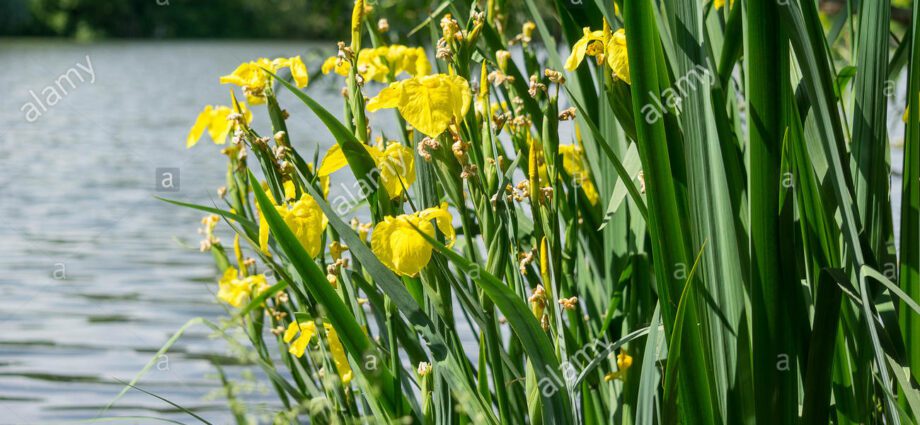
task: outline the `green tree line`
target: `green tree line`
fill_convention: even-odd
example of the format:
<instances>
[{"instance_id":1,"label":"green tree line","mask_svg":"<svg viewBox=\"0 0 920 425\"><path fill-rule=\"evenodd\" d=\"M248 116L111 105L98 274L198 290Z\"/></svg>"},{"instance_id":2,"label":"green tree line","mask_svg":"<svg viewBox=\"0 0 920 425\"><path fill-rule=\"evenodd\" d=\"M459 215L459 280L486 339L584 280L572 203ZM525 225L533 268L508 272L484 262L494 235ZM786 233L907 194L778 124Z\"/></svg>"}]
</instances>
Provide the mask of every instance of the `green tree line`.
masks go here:
<instances>
[{"instance_id":1,"label":"green tree line","mask_svg":"<svg viewBox=\"0 0 920 425\"><path fill-rule=\"evenodd\" d=\"M347 34L352 4L350 0L4 0L0 4L0 36L44 36L86 39L113 38L273 38L278 39L335 38ZM393 30L409 30L426 17L431 2L424 0L391 0L377 2L376 7L384 9Z\"/></svg>"}]
</instances>

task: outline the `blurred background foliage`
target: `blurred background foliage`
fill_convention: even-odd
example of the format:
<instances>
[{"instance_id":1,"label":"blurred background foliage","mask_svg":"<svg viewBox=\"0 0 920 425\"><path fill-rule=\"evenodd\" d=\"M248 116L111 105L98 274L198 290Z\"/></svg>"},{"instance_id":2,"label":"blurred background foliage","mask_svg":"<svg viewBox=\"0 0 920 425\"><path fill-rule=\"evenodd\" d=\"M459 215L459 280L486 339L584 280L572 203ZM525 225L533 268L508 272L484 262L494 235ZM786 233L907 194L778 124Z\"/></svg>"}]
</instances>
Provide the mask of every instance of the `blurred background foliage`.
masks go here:
<instances>
[{"instance_id":1,"label":"blurred background foliage","mask_svg":"<svg viewBox=\"0 0 920 425\"><path fill-rule=\"evenodd\" d=\"M348 32L352 0L1 0L0 5L0 36L36 36L65 37L87 40L107 38L222 38L327 39L339 38ZM409 31L426 17L433 4L431 0L381 0L375 6L384 10L392 28L399 31Z\"/></svg>"},{"instance_id":2,"label":"blurred background foliage","mask_svg":"<svg viewBox=\"0 0 920 425\"><path fill-rule=\"evenodd\" d=\"M109 38L200 38L245 39L339 39L347 34L353 0L0 0L0 36L66 37L85 41ZM403 35L413 29L442 3L436 0L380 0L372 2L379 15L387 18L392 29ZM912 0L891 0L893 21L905 24L909 21ZM821 10L830 16L846 9L846 0L820 0ZM551 6L544 0L537 0L536 4L546 7L548 12ZM522 6L513 1L507 6L512 10ZM551 19L548 23L555 33L559 29ZM516 29L522 22L508 22ZM572 8L578 10L580 3L573 2ZM509 18L522 15L512 13Z\"/></svg>"}]
</instances>

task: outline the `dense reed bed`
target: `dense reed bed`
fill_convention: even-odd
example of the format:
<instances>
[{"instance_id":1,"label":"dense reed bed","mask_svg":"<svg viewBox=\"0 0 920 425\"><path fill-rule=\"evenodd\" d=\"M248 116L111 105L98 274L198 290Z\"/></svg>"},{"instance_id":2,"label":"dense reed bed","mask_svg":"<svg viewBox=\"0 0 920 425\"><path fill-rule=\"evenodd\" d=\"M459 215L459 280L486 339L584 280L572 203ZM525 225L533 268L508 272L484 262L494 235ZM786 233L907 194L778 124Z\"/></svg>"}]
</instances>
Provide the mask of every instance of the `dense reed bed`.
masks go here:
<instances>
[{"instance_id":1,"label":"dense reed bed","mask_svg":"<svg viewBox=\"0 0 920 425\"><path fill-rule=\"evenodd\" d=\"M224 106L206 107L189 134L189 147L207 132L227 157L226 185L212 203L170 202L205 211L203 249L212 253L220 270L218 298L228 306L229 321L207 325L245 349L247 361L261 369L278 399L274 422L493 424L916 423L920 415L920 227L920 151L920 50L917 8L906 25L892 24L890 0L850 2L830 17L809 0L666 1L458 1L440 3L412 33L389 32L385 10L358 0L351 18L351 35L312 75L299 57L253 60L219 79L236 93ZM908 75L902 187L891 187L887 98L901 73ZM345 110L337 115L301 90L317 70L344 83ZM287 133L286 108L314 113L326 127L311 135ZM232 410L240 424L257 419L227 381ZM250 125L254 108L267 108L273 134L258 134ZM398 121L396 135L368 127L369 116ZM353 195L329 191L330 180L350 178L356 179ZM316 136L335 138L333 148L314 156ZM214 237L215 225L233 230L233 241ZM901 211L892 211L892 192L902 193ZM899 243L892 228L900 220Z\"/></svg>"}]
</instances>

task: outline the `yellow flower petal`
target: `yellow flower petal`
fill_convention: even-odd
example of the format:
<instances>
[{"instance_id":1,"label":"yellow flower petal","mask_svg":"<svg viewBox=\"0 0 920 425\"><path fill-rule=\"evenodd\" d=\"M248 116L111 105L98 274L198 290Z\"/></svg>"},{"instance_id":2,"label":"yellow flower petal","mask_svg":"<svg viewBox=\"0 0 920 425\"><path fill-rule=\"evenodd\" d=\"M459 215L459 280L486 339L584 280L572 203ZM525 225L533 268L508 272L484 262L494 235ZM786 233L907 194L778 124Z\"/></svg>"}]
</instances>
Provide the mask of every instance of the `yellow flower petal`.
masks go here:
<instances>
[{"instance_id":1,"label":"yellow flower petal","mask_svg":"<svg viewBox=\"0 0 920 425\"><path fill-rule=\"evenodd\" d=\"M257 77L256 73L257 69L254 69L251 63L242 63L232 73L219 78L219 82L222 84L231 84L239 86L243 86L248 84Z\"/></svg>"},{"instance_id":2,"label":"yellow flower petal","mask_svg":"<svg viewBox=\"0 0 920 425\"><path fill-rule=\"evenodd\" d=\"M283 336L283 341L290 344L289 353L297 357L302 357L305 353L309 343L316 334L316 326L314 322L290 323ZM334 328L329 323L324 323L324 328L327 338L332 359L343 385L348 385L351 381L353 377L353 372L348 361L346 352Z\"/></svg>"},{"instance_id":3,"label":"yellow flower petal","mask_svg":"<svg viewBox=\"0 0 920 425\"><path fill-rule=\"evenodd\" d=\"M442 202L438 207L426 209L418 213L419 218L425 222L432 220L435 220L438 229L447 237L448 247L452 246L456 238L455 230L452 224L452 216L448 210L448 206L446 202Z\"/></svg>"},{"instance_id":4,"label":"yellow flower petal","mask_svg":"<svg viewBox=\"0 0 920 425\"><path fill-rule=\"evenodd\" d=\"M374 147L362 145L373 158L378 169L381 184L387 191L391 199L398 197L403 193L403 187L408 188L415 180L414 163L414 153L412 149L392 141L384 150ZM337 144L330 147L322 161L317 175L321 178L325 177L341 169L347 165L347 160L341 148Z\"/></svg>"},{"instance_id":5,"label":"yellow flower petal","mask_svg":"<svg viewBox=\"0 0 920 425\"><path fill-rule=\"evenodd\" d=\"M300 56L288 58L277 58L273 60L262 58L239 65L231 74L220 77L220 83L237 85L243 89L248 103L252 105L265 103L264 91L271 78L264 70L268 70L276 74L280 68L288 67L298 88L306 86L308 78L306 68Z\"/></svg>"},{"instance_id":6,"label":"yellow flower petal","mask_svg":"<svg viewBox=\"0 0 920 425\"><path fill-rule=\"evenodd\" d=\"M228 267L224 272L219 282L222 284L228 283L238 278L238 270L233 267Z\"/></svg>"},{"instance_id":7,"label":"yellow flower petal","mask_svg":"<svg viewBox=\"0 0 920 425\"><path fill-rule=\"evenodd\" d=\"M226 140L234 123L227 119L231 112L229 108L224 107L220 107L212 111L212 118L208 132L215 144L221 145L226 143Z\"/></svg>"},{"instance_id":8,"label":"yellow flower petal","mask_svg":"<svg viewBox=\"0 0 920 425\"><path fill-rule=\"evenodd\" d=\"M402 73L407 73L412 76L422 76L430 74L430 64L424 49L420 47L412 48L400 45L391 45L387 51L386 55L387 61L391 66L395 66L394 76L398 76Z\"/></svg>"},{"instance_id":9,"label":"yellow flower petal","mask_svg":"<svg viewBox=\"0 0 920 425\"><path fill-rule=\"evenodd\" d=\"M312 196L306 193L302 193L300 198L288 204L283 202L279 206L267 190L267 184L262 184L272 202L276 203L275 208L288 227L294 234L311 257L317 256L322 248L322 236L328 223L327 219ZM260 208L257 204L257 210L259 214L259 241L260 249L268 255L268 239L270 232L270 228ZM289 181L284 184L285 197L290 199L296 195L293 183Z\"/></svg>"},{"instance_id":10,"label":"yellow flower petal","mask_svg":"<svg viewBox=\"0 0 920 425\"><path fill-rule=\"evenodd\" d=\"M592 181L590 171L585 161L582 149L573 145L559 145L559 152L563 160L563 168L566 172L584 192L587 199L592 205L596 205L599 200L599 195Z\"/></svg>"},{"instance_id":11,"label":"yellow flower petal","mask_svg":"<svg viewBox=\"0 0 920 425\"><path fill-rule=\"evenodd\" d=\"M321 177L325 177L339 170L347 165L347 160L343 152L338 144L333 144L329 149L320 164L319 170L317 172L317 176Z\"/></svg>"},{"instance_id":12,"label":"yellow flower petal","mask_svg":"<svg viewBox=\"0 0 920 425\"><path fill-rule=\"evenodd\" d=\"M321 70L324 75L334 71L337 74L344 76L348 76L350 68L350 63L344 61L339 61L339 58L337 56L333 56L326 59L322 65Z\"/></svg>"},{"instance_id":13,"label":"yellow flower petal","mask_svg":"<svg viewBox=\"0 0 920 425\"><path fill-rule=\"evenodd\" d=\"M311 257L315 257L322 251L322 236L328 222L315 200L308 194L304 194L300 199L290 205L290 207L282 206L276 207L279 213L287 225L294 234Z\"/></svg>"},{"instance_id":14,"label":"yellow flower petal","mask_svg":"<svg viewBox=\"0 0 920 425\"><path fill-rule=\"evenodd\" d=\"M609 67L611 68L618 78L631 85L627 50L625 30L621 28L612 35L607 43L605 56Z\"/></svg>"},{"instance_id":15,"label":"yellow flower petal","mask_svg":"<svg viewBox=\"0 0 920 425\"><path fill-rule=\"evenodd\" d=\"M335 329L329 324L324 324L324 328L326 332L331 356L332 356L334 365L343 384L347 386L351 381L353 377L353 371L348 361L346 353Z\"/></svg>"},{"instance_id":16,"label":"yellow flower petal","mask_svg":"<svg viewBox=\"0 0 920 425\"><path fill-rule=\"evenodd\" d=\"M414 73L410 71L406 71L415 76L422 76L430 74L431 70L431 66L426 53L424 49L420 47L415 49L414 54ZM408 57L412 58L413 56L411 55Z\"/></svg>"},{"instance_id":17,"label":"yellow flower petal","mask_svg":"<svg viewBox=\"0 0 920 425\"><path fill-rule=\"evenodd\" d=\"M257 275L252 275L247 277L242 281L249 287L250 295L257 295L261 292L269 288L266 277L262 273Z\"/></svg>"},{"instance_id":18,"label":"yellow flower petal","mask_svg":"<svg viewBox=\"0 0 920 425\"><path fill-rule=\"evenodd\" d=\"M404 73L414 76L421 76L429 74L431 67L424 49L420 47L413 48L402 45L391 45L374 48L361 49L358 53L356 61L362 77L366 80L371 81L386 82L391 76L396 77ZM326 59L321 68L322 72L326 74L333 72L343 76L348 76L352 64L345 61L340 61L336 55Z\"/></svg>"},{"instance_id":19,"label":"yellow flower petal","mask_svg":"<svg viewBox=\"0 0 920 425\"><path fill-rule=\"evenodd\" d=\"M228 119L230 114L234 112L231 108L224 106L217 106L207 105L198 116L194 124L187 137L186 145L188 149L196 144L206 130L214 143L220 145L225 144L228 136L237 123ZM252 115L242 102L240 105L241 111L247 123L252 122Z\"/></svg>"},{"instance_id":20,"label":"yellow flower petal","mask_svg":"<svg viewBox=\"0 0 920 425\"><path fill-rule=\"evenodd\" d=\"M287 328L283 335L283 342L288 343L296 336L299 331L299 327L296 322L291 322Z\"/></svg>"},{"instance_id":21,"label":"yellow flower petal","mask_svg":"<svg viewBox=\"0 0 920 425\"><path fill-rule=\"evenodd\" d=\"M296 198L297 192L296 186L292 180L288 180L283 183L283 190L286 201Z\"/></svg>"},{"instance_id":22,"label":"yellow flower petal","mask_svg":"<svg viewBox=\"0 0 920 425\"><path fill-rule=\"evenodd\" d=\"M563 67L568 71L574 71L581 63L583 61L587 46L587 41L584 39L580 39L573 45L572 50Z\"/></svg>"},{"instance_id":23,"label":"yellow flower petal","mask_svg":"<svg viewBox=\"0 0 920 425\"><path fill-rule=\"evenodd\" d=\"M417 77L391 84L383 90L367 104L368 110L372 112L382 108L389 108L396 107L409 124L430 137L436 137L445 131L453 119L461 122L469 107L472 97L468 83L463 77L440 74L427 76Z\"/></svg>"},{"instance_id":24,"label":"yellow flower petal","mask_svg":"<svg viewBox=\"0 0 920 425\"><path fill-rule=\"evenodd\" d=\"M387 146L381 153L376 147L368 150L378 150L379 154L373 155L380 173L381 184L385 188L391 199L397 198L404 192L404 188L409 188L415 180L414 159L415 154L412 149L397 142L391 142Z\"/></svg>"},{"instance_id":25,"label":"yellow flower petal","mask_svg":"<svg viewBox=\"0 0 920 425\"><path fill-rule=\"evenodd\" d=\"M423 238L417 234L410 224L410 219L405 216L398 217L386 217L382 222L378 223L371 237L372 250L382 263L398 274L406 276L414 276L429 262L431 254L431 248ZM422 225L416 225L422 230L428 232Z\"/></svg>"},{"instance_id":26,"label":"yellow flower petal","mask_svg":"<svg viewBox=\"0 0 920 425\"><path fill-rule=\"evenodd\" d=\"M617 361L618 369L624 371L632 366L633 359L625 350L621 350L617 357Z\"/></svg>"},{"instance_id":27,"label":"yellow flower petal","mask_svg":"<svg viewBox=\"0 0 920 425\"><path fill-rule=\"evenodd\" d=\"M288 65L293 79L297 87L302 88L306 87L308 83L308 75L306 67L302 60L300 56L297 56L289 58Z\"/></svg>"},{"instance_id":28,"label":"yellow flower petal","mask_svg":"<svg viewBox=\"0 0 920 425\"><path fill-rule=\"evenodd\" d=\"M386 59L389 51L389 47L380 47L371 49L364 49L359 53L357 63L362 76L367 80L382 82L386 81L390 73L390 65L395 66L399 63L388 63ZM394 70L394 75L399 72Z\"/></svg>"},{"instance_id":29,"label":"yellow flower petal","mask_svg":"<svg viewBox=\"0 0 920 425\"><path fill-rule=\"evenodd\" d=\"M283 337L284 342L290 343L289 353L297 357L301 357L303 356L310 341L316 333L316 326L313 321L297 323L292 322L288 327ZM299 333L299 335L295 340L294 337Z\"/></svg>"},{"instance_id":30,"label":"yellow flower petal","mask_svg":"<svg viewBox=\"0 0 920 425\"><path fill-rule=\"evenodd\" d=\"M564 68L569 71L574 71L582 62L590 44L594 42L605 42L604 31L591 31L587 26L583 30L583 37L580 39L573 45L571 54L567 59Z\"/></svg>"},{"instance_id":31,"label":"yellow flower petal","mask_svg":"<svg viewBox=\"0 0 920 425\"><path fill-rule=\"evenodd\" d=\"M725 4L725 0L713 0L713 5L716 10L723 8ZM730 2L730 6L733 7L734 1L735 0L731 0Z\"/></svg>"},{"instance_id":32,"label":"yellow flower petal","mask_svg":"<svg viewBox=\"0 0 920 425\"><path fill-rule=\"evenodd\" d=\"M402 98L402 87L405 81L401 81L392 83L387 87L380 91L377 96L376 96L369 101L366 106L369 112L373 112L380 109L387 108L393 108L398 107Z\"/></svg>"},{"instance_id":33,"label":"yellow flower petal","mask_svg":"<svg viewBox=\"0 0 920 425\"><path fill-rule=\"evenodd\" d=\"M257 209L259 214L259 245L262 252L269 255L268 241L270 230L266 218L257 205Z\"/></svg>"},{"instance_id":34,"label":"yellow flower petal","mask_svg":"<svg viewBox=\"0 0 920 425\"><path fill-rule=\"evenodd\" d=\"M522 34L524 38L529 39L532 37L532 32L536 29L536 25L535 23L531 21L526 21L522 26Z\"/></svg>"},{"instance_id":35,"label":"yellow flower petal","mask_svg":"<svg viewBox=\"0 0 920 425\"><path fill-rule=\"evenodd\" d=\"M431 236L435 235L431 220L435 220L439 229L446 235L451 245L456 236L451 224L452 218L445 203L439 207L427 209L414 214L402 215L395 217L385 217L383 221L377 224L371 237L371 244L372 250L382 263L398 274L406 276L414 276L431 260L432 246L418 233L417 229Z\"/></svg>"},{"instance_id":36,"label":"yellow flower petal","mask_svg":"<svg viewBox=\"0 0 920 425\"><path fill-rule=\"evenodd\" d=\"M199 114L187 137L186 147L190 148L196 144L200 139L205 130L210 126L212 105L207 105Z\"/></svg>"},{"instance_id":37,"label":"yellow flower petal","mask_svg":"<svg viewBox=\"0 0 920 425\"><path fill-rule=\"evenodd\" d=\"M219 288L217 296L221 300L234 307L240 307L251 296L252 286L249 280L238 278L238 271L232 267L228 267L225 271L219 282Z\"/></svg>"}]
</instances>

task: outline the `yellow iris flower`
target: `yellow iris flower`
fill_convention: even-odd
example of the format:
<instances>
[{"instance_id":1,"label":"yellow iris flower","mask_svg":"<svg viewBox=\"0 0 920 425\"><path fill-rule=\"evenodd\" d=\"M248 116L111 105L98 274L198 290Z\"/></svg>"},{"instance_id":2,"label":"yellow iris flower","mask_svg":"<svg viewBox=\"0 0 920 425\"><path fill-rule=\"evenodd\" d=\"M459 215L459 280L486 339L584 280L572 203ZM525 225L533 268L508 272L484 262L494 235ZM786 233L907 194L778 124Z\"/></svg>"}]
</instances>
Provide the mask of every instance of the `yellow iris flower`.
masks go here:
<instances>
[{"instance_id":1,"label":"yellow iris flower","mask_svg":"<svg viewBox=\"0 0 920 425\"><path fill-rule=\"evenodd\" d=\"M283 336L284 343L290 343L289 353L299 358L303 356L309 343L316 333L316 324L312 322L296 323L292 322L286 330ZM344 385L348 385L351 381L353 377L353 372L347 359L347 356L343 346L334 328L329 324L324 324L324 329L327 335L330 353L340 378Z\"/></svg>"},{"instance_id":2,"label":"yellow iris flower","mask_svg":"<svg viewBox=\"0 0 920 425\"><path fill-rule=\"evenodd\" d=\"M413 48L402 45L392 45L373 48L363 49L358 53L357 62L359 71L365 80L385 82L391 71L394 77L406 73L412 76L429 75L431 67L424 49L420 47ZM340 61L336 55L325 59L321 69L324 75L333 72L343 76L348 76L351 65L346 61Z\"/></svg>"},{"instance_id":3,"label":"yellow iris flower","mask_svg":"<svg viewBox=\"0 0 920 425\"><path fill-rule=\"evenodd\" d=\"M286 58L277 58L273 60L262 58L239 65L231 74L220 77L220 84L233 84L242 88L248 102L252 105L261 104L265 102L264 90L270 82L270 75L263 71L264 68L276 74L281 68L288 68L297 87L302 88L308 84L308 74L305 66L300 56Z\"/></svg>"},{"instance_id":4,"label":"yellow iris flower","mask_svg":"<svg viewBox=\"0 0 920 425\"><path fill-rule=\"evenodd\" d=\"M583 37L573 45L572 51L565 64L565 69L572 72L583 62L585 55L595 57L598 63L606 62L616 76L628 84L631 84L629 71L625 29L621 28L612 34L605 30L593 31L586 27L583 30Z\"/></svg>"},{"instance_id":5,"label":"yellow iris flower","mask_svg":"<svg viewBox=\"0 0 920 425\"><path fill-rule=\"evenodd\" d=\"M587 26L583 30L583 37L574 44L570 55L567 59L564 66L567 71L574 71L580 65L586 55L594 56L604 51L603 47L606 43L607 39L605 32L600 30L596 31L591 31Z\"/></svg>"},{"instance_id":6,"label":"yellow iris flower","mask_svg":"<svg viewBox=\"0 0 920 425\"><path fill-rule=\"evenodd\" d=\"M316 332L316 326L314 322L309 321L307 322L296 323L294 322L290 323L283 336L284 342L290 344L288 352L299 358L303 356L309 343L312 339Z\"/></svg>"},{"instance_id":7,"label":"yellow iris flower","mask_svg":"<svg viewBox=\"0 0 920 425\"><path fill-rule=\"evenodd\" d=\"M328 220L312 196L303 192L300 198L288 204L282 203L276 206L276 210L310 256L315 257L322 251L322 236L328 223ZM263 252L268 253L268 238L270 230L264 215L260 210L259 243ZM292 182L288 181L284 185L285 195L289 200L295 196L295 189Z\"/></svg>"},{"instance_id":8,"label":"yellow iris flower","mask_svg":"<svg viewBox=\"0 0 920 425\"><path fill-rule=\"evenodd\" d=\"M592 181L590 171L584 157L583 151L580 147L573 145L559 145L559 152L563 160L563 168L567 174L571 177L584 192L591 205L596 205L599 199L599 195L597 190Z\"/></svg>"},{"instance_id":9,"label":"yellow iris flower","mask_svg":"<svg viewBox=\"0 0 920 425\"><path fill-rule=\"evenodd\" d=\"M606 57L607 63L613 71L616 76L628 84L632 84L629 71L626 37L625 30L621 28L614 33L607 44L606 51Z\"/></svg>"},{"instance_id":10,"label":"yellow iris flower","mask_svg":"<svg viewBox=\"0 0 920 425\"><path fill-rule=\"evenodd\" d=\"M371 236L371 246L372 250L382 263L399 275L408 276L415 276L430 260L433 248L416 230L416 228L433 237L435 233L431 220L435 221L438 228L446 237L448 241L448 246L452 246L456 236L452 223L452 216L447 209L447 204L443 203L438 207L429 208L419 212L395 217L385 217L383 221L377 224Z\"/></svg>"},{"instance_id":11,"label":"yellow iris flower","mask_svg":"<svg viewBox=\"0 0 920 425\"><path fill-rule=\"evenodd\" d=\"M423 76L392 83L367 103L367 109L372 112L384 108L396 108L407 122L427 136L436 137L445 131L453 120L460 122L468 111L472 96L468 82L463 78L455 75L435 74L436 75Z\"/></svg>"},{"instance_id":12,"label":"yellow iris flower","mask_svg":"<svg viewBox=\"0 0 920 425\"><path fill-rule=\"evenodd\" d=\"M218 298L230 305L238 308L242 306L245 301L253 296L253 294L267 287L267 281L265 276L260 274L259 275L249 276L240 279L238 270L233 267L228 267L225 271L219 282Z\"/></svg>"},{"instance_id":13,"label":"yellow iris flower","mask_svg":"<svg viewBox=\"0 0 920 425\"><path fill-rule=\"evenodd\" d=\"M618 370L614 372L608 373L605 377L605 381L610 381L616 379L625 379L626 374L628 370L633 364L633 359L625 350L621 350L617 357L617 361L616 361Z\"/></svg>"},{"instance_id":14,"label":"yellow iris flower","mask_svg":"<svg viewBox=\"0 0 920 425\"><path fill-rule=\"evenodd\" d=\"M381 184L386 190L390 198L394 199L400 196L404 190L411 186L415 179L414 162L414 151L410 148L396 142L390 142L384 147L363 145L375 162L378 170ZM347 160L339 145L335 144L329 149L320 166L317 175L322 179L347 165Z\"/></svg>"},{"instance_id":15,"label":"yellow iris flower","mask_svg":"<svg viewBox=\"0 0 920 425\"><path fill-rule=\"evenodd\" d=\"M186 145L188 149L198 143L198 142L206 130L214 143L220 145L225 144L228 136L233 129L235 123L227 118L234 112L232 108L224 106L217 106L207 105L199 114L187 137ZM240 103L242 114L247 124L251 122L253 118L251 112L246 108L244 104Z\"/></svg>"}]
</instances>

